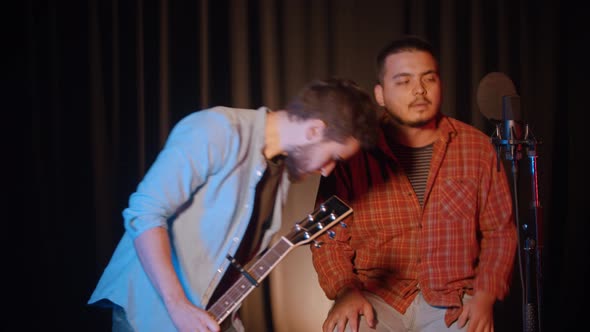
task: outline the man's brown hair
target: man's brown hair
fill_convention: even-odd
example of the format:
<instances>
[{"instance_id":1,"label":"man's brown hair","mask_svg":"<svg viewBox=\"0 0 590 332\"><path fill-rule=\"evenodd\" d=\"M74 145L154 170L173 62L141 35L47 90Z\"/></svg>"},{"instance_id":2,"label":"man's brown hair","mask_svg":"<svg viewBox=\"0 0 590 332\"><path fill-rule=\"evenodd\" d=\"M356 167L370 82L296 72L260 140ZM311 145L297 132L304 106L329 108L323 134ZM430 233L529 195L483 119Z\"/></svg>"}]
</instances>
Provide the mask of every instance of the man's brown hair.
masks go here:
<instances>
[{"instance_id":1,"label":"man's brown hair","mask_svg":"<svg viewBox=\"0 0 590 332\"><path fill-rule=\"evenodd\" d=\"M286 109L289 115L302 120L311 119L320 119L327 125L324 134L324 139L333 140L343 144L349 136L358 140L362 147L371 147L375 142L376 125L377 121L377 108L369 94L362 89L351 79L331 78L324 80L316 80L306 85L296 97L287 105Z\"/></svg>"}]
</instances>

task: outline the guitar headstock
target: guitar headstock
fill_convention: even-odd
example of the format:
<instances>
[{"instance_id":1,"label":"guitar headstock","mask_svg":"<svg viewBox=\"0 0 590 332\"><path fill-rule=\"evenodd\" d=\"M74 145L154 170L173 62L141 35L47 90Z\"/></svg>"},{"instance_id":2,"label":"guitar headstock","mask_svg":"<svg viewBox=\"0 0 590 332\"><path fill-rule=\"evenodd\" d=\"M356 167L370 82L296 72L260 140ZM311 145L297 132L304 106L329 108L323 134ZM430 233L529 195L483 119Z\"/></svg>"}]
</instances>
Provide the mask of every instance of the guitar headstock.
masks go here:
<instances>
[{"instance_id":1,"label":"guitar headstock","mask_svg":"<svg viewBox=\"0 0 590 332\"><path fill-rule=\"evenodd\" d=\"M323 233L327 231L333 226L348 217L353 211L353 209L336 196L334 195L319 205L317 209L307 216L306 218L295 224L293 230L288 234L283 237L296 246L308 243Z\"/></svg>"}]
</instances>

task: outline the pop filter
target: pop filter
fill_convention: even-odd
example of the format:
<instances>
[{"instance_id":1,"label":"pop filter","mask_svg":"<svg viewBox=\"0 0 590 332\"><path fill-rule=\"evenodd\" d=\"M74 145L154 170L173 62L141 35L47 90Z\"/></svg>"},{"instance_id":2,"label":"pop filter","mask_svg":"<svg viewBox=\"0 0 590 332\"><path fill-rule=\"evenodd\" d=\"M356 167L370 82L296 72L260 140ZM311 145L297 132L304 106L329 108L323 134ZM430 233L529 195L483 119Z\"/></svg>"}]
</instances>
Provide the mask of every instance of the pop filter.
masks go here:
<instances>
[{"instance_id":1,"label":"pop filter","mask_svg":"<svg viewBox=\"0 0 590 332\"><path fill-rule=\"evenodd\" d=\"M503 73L499 72L490 72L482 78L479 84L477 92L477 103L482 114L489 120L495 120L500 121L504 120L503 111L503 100L505 96L517 96L515 85L509 77Z\"/></svg>"}]
</instances>

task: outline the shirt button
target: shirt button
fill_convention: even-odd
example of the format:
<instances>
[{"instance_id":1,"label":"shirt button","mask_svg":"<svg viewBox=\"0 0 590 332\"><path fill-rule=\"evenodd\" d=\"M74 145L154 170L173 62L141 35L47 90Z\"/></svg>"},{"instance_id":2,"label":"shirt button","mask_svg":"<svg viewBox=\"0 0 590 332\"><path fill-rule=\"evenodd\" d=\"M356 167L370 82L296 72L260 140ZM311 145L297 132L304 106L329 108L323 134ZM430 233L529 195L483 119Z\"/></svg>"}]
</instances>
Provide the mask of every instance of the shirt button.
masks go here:
<instances>
[{"instance_id":1,"label":"shirt button","mask_svg":"<svg viewBox=\"0 0 590 332\"><path fill-rule=\"evenodd\" d=\"M256 173L257 176L260 177L261 177L263 173L262 172L261 170L257 170Z\"/></svg>"}]
</instances>

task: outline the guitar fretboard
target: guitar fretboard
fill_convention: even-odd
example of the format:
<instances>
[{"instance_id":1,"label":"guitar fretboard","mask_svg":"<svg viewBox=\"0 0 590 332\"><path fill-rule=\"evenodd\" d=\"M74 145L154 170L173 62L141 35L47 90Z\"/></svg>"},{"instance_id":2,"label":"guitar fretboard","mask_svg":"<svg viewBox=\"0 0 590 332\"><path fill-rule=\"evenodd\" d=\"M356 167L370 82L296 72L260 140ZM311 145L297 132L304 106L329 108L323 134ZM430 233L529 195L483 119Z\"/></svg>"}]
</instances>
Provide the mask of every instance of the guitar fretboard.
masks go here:
<instances>
[{"instance_id":1,"label":"guitar fretboard","mask_svg":"<svg viewBox=\"0 0 590 332\"><path fill-rule=\"evenodd\" d=\"M250 282L246 276L240 275L239 279L232 285L230 289L209 308L208 312L214 316L218 323L222 322L241 302L256 286ZM262 281L268 274L294 246L284 238L282 238L278 241L257 259L255 259L253 264L247 268L247 272L258 282Z\"/></svg>"}]
</instances>

